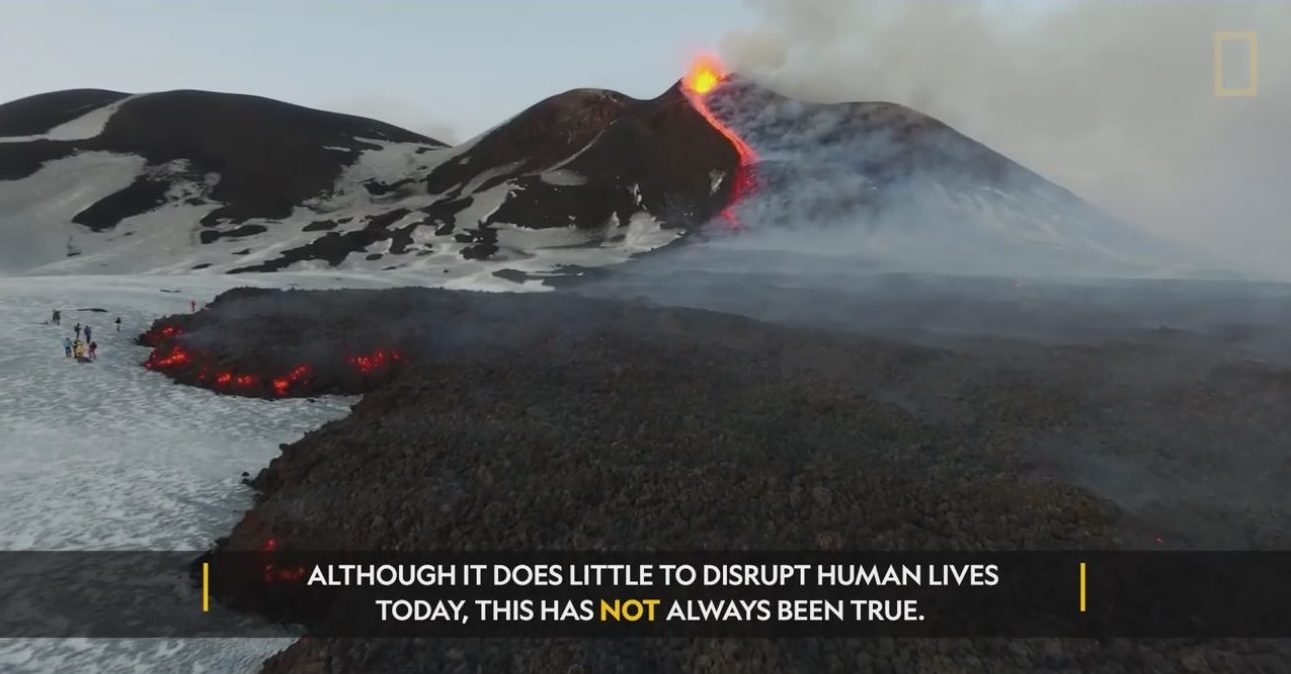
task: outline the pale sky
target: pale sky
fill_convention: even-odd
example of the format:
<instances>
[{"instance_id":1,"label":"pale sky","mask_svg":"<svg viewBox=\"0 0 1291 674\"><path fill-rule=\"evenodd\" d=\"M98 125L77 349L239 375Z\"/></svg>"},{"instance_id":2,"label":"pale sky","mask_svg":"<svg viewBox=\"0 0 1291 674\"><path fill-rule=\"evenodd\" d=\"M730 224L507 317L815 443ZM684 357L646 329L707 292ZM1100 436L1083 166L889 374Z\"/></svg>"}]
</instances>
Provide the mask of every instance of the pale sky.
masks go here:
<instances>
[{"instance_id":1,"label":"pale sky","mask_svg":"<svg viewBox=\"0 0 1291 674\"><path fill-rule=\"evenodd\" d=\"M0 0L0 102L59 89L90 87L135 92L188 88L256 94L307 106L373 116L410 129L463 141L545 97L575 87L607 87L638 97L657 96L682 75L689 60L702 49L715 49L723 35L753 21L738 0L175 0Z\"/></svg>"}]
</instances>

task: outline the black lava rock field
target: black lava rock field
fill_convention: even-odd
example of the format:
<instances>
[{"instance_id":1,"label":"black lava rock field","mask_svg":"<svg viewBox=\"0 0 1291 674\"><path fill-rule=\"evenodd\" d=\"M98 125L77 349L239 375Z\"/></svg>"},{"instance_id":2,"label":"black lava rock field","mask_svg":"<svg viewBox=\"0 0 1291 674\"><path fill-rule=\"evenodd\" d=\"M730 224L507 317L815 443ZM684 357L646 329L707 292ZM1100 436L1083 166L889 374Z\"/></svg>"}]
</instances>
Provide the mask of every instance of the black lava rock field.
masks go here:
<instances>
[{"instance_id":1,"label":"black lava rock field","mask_svg":"<svg viewBox=\"0 0 1291 674\"><path fill-rule=\"evenodd\" d=\"M1242 548L1286 547L1287 499L1244 504L1182 484L1176 502L1162 496L1153 507L1134 507L1080 472L1115 455L1155 456L1175 471L1140 467L1142 492L1207 471L1222 485L1224 465L1183 466L1204 459L1143 426L1220 433L1229 425L1247 430L1242 441L1277 443L1288 439L1282 412L1291 401L1291 381L1283 368L1232 365L1185 373L1156 387L1127 388L1100 376L1098 362L1154 368L1175 356L1168 347L1109 342L1097 345L961 349L761 322L728 314L558 293L523 296L403 289L382 291L232 291L195 315L162 319L150 333L154 368L184 382L232 393L274 396L273 381L305 363L310 369L281 394L365 393L350 416L308 433L252 479L258 499L216 551L259 550L271 538L281 550L500 550L799 549L938 550L1204 547L1236 541ZM1291 664L1285 644L1252 640L679 640L383 640L306 638L266 662L263 672L1284 672ZM209 368L257 378L252 392L197 379L201 366L157 364L176 350L206 355ZM378 373L348 371L354 357L378 349L400 354Z\"/></svg>"}]
</instances>

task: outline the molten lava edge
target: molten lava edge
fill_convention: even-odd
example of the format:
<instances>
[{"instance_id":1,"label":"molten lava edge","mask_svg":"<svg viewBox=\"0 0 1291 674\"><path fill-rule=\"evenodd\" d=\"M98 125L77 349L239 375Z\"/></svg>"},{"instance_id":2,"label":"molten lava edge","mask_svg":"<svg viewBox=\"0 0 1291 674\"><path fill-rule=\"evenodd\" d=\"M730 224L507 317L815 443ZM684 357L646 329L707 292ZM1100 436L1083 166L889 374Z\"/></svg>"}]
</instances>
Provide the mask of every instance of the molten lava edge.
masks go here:
<instances>
[{"instance_id":1,"label":"molten lava edge","mask_svg":"<svg viewBox=\"0 0 1291 674\"><path fill-rule=\"evenodd\" d=\"M752 168L757 159L756 153L737 133L718 120L706 104L705 95L726 77L718 75L710 82L708 75L713 74L713 70L701 67L685 79L685 92L693 107L705 120L710 126L728 140L737 152L739 160L729 198L721 213L732 229L738 230L743 228L734 212L735 205L755 190L756 186Z\"/></svg>"},{"instance_id":2,"label":"molten lava edge","mask_svg":"<svg viewBox=\"0 0 1291 674\"><path fill-rule=\"evenodd\" d=\"M336 364L300 363L284 371L259 372L245 365L232 364L214 355L185 346L178 341L184 329L178 324L160 322L138 338L139 343L154 348L143 365L148 369L161 372L176 380L223 393L251 397L277 398L334 392L341 393L358 393L386 380L408 362L402 350L387 347L349 354L336 358L344 365L338 368ZM339 371L329 376L322 373Z\"/></svg>"}]
</instances>

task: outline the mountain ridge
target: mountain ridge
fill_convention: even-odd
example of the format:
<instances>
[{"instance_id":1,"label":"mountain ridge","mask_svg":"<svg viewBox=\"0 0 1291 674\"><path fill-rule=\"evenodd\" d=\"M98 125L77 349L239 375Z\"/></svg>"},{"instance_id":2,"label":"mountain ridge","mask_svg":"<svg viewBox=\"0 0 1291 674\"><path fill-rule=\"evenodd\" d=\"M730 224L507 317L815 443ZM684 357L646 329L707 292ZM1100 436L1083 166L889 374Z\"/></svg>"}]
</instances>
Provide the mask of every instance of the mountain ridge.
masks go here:
<instances>
[{"instance_id":1,"label":"mountain ridge","mask_svg":"<svg viewBox=\"0 0 1291 674\"><path fill-rule=\"evenodd\" d=\"M0 104L0 168L0 236L33 241L0 255L0 273L267 272L288 269L400 271L450 285L536 285L574 269L614 265L675 242L734 211L753 231L774 230L801 240L824 223L845 228L844 238L861 236L883 256L900 238L898 265L926 256L937 267L961 249L979 258L1013 246L1071 258L1073 269L1152 254L1155 245L1067 191L935 118L890 101L820 104L791 100L735 75L700 95L678 82L654 99L636 99L612 90L580 88L552 95L466 142L453 146L379 121L306 108L261 97L190 90L137 94L88 89L54 92ZM728 133L757 148L757 162L749 167Z\"/></svg>"}]
</instances>

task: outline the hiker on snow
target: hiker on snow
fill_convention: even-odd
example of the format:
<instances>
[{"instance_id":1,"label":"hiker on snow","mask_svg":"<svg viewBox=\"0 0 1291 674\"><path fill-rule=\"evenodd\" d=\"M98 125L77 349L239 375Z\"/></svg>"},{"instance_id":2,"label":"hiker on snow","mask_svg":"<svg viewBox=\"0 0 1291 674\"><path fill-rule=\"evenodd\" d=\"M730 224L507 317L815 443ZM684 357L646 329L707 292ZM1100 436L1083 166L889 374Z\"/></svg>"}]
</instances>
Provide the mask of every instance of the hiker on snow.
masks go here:
<instances>
[{"instance_id":1,"label":"hiker on snow","mask_svg":"<svg viewBox=\"0 0 1291 674\"><path fill-rule=\"evenodd\" d=\"M73 343L70 337L65 336L63 342L64 349L65 353L65 357L70 358L73 356Z\"/></svg>"},{"instance_id":2,"label":"hiker on snow","mask_svg":"<svg viewBox=\"0 0 1291 674\"><path fill-rule=\"evenodd\" d=\"M61 312L58 310L53 310L51 320L52 324L57 325L61 324Z\"/></svg>"},{"instance_id":3,"label":"hiker on snow","mask_svg":"<svg viewBox=\"0 0 1291 674\"><path fill-rule=\"evenodd\" d=\"M74 354L77 361L82 363L89 362L87 356L85 343L78 340L75 344L74 349Z\"/></svg>"},{"instance_id":4,"label":"hiker on snow","mask_svg":"<svg viewBox=\"0 0 1291 674\"><path fill-rule=\"evenodd\" d=\"M120 331L121 330L122 322L121 318L118 316L115 320L116 331Z\"/></svg>"},{"instance_id":5,"label":"hiker on snow","mask_svg":"<svg viewBox=\"0 0 1291 674\"><path fill-rule=\"evenodd\" d=\"M98 347L97 342L90 341L89 346L89 355L91 360L97 360L97 349Z\"/></svg>"},{"instance_id":6,"label":"hiker on snow","mask_svg":"<svg viewBox=\"0 0 1291 674\"><path fill-rule=\"evenodd\" d=\"M79 322L75 324L74 329L76 337L79 342L81 335L82 327Z\"/></svg>"},{"instance_id":7,"label":"hiker on snow","mask_svg":"<svg viewBox=\"0 0 1291 674\"><path fill-rule=\"evenodd\" d=\"M84 334L86 342L92 341L92 330L90 326L86 325L84 329Z\"/></svg>"}]
</instances>

